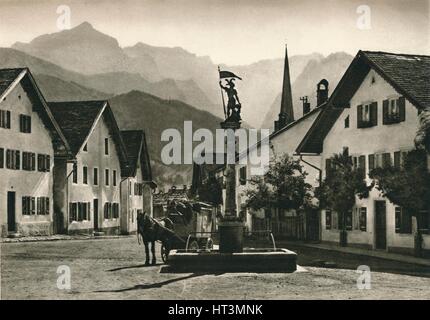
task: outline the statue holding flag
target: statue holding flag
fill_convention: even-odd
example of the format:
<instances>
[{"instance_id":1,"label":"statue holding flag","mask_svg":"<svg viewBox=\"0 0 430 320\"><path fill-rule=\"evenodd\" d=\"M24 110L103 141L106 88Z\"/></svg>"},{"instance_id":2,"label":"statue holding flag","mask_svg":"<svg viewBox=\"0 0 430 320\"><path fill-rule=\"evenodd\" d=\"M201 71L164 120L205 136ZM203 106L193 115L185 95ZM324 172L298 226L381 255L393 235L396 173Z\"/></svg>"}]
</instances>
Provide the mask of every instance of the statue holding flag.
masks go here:
<instances>
[{"instance_id":1,"label":"statue holding flag","mask_svg":"<svg viewBox=\"0 0 430 320\"><path fill-rule=\"evenodd\" d=\"M233 73L228 71L221 71L218 66L220 78L219 84L221 89L222 98L224 110L224 114L227 121L231 121L238 122L241 120L240 114L241 110L241 104L235 86L234 80L236 79L243 80L237 76ZM227 106L227 110L225 105L224 98L222 90L226 92L228 99ZM225 79L226 83L226 86L223 86L221 79Z\"/></svg>"}]
</instances>

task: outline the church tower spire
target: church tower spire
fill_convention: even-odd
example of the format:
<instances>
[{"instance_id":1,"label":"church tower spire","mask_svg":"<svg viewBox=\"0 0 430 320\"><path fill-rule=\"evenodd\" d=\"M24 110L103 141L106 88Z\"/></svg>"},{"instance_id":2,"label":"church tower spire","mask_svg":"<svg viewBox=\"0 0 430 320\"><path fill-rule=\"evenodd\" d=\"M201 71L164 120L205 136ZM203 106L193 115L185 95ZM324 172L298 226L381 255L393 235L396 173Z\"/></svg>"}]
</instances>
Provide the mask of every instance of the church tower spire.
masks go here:
<instances>
[{"instance_id":1,"label":"church tower spire","mask_svg":"<svg viewBox=\"0 0 430 320\"><path fill-rule=\"evenodd\" d=\"M275 131L276 131L284 127L290 123L294 121L294 115L293 108L291 87L288 56L287 44L285 47L285 54L284 71L282 93L281 106L278 120L275 123Z\"/></svg>"}]
</instances>

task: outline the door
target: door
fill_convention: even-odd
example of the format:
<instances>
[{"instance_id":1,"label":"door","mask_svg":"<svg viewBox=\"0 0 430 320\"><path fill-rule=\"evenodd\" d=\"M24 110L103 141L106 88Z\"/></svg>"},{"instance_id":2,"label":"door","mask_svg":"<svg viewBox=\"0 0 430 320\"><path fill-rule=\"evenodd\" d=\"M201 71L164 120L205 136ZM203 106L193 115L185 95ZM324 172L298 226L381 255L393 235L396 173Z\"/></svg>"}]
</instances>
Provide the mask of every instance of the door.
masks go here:
<instances>
[{"instance_id":1,"label":"door","mask_svg":"<svg viewBox=\"0 0 430 320\"><path fill-rule=\"evenodd\" d=\"M386 239L387 233L386 235L387 230L386 225L386 202L384 201L376 201L375 204L375 223L376 249L386 249Z\"/></svg>"},{"instance_id":2,"label":"door","mask_svg":"<svg viewBox=\"0 0 430 320\"><path fill-rule=\"evenodd\" d=\"M7 195L7 209L8 227L8 231L11 232L16 232L16 214L15 216L16 211L16 207L15 192L8 192Z\"/></svg>"},{"instance_id":3,"label":"door","mask_svg":"<svg viewBox=\"0 0 430 320\"><path fill-rule=\"evenodd\" d=\"M94 199L93 201L94 219L94 229L96 232L99 228L99 219L98 221L99 216L99 212L98 199Z\"/></svg>"}]
</instances>

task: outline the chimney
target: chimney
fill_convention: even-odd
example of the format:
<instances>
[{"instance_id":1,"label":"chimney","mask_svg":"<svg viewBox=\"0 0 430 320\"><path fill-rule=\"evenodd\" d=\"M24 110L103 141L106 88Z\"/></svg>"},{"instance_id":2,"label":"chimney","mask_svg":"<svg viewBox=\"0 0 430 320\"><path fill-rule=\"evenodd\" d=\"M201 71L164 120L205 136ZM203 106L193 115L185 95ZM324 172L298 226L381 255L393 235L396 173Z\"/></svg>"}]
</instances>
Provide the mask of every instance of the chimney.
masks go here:
<instances>
[{"instance_id":1,"label":"chimney","mask_svg":"<svg viewBox=\"0 0 430 320\"><path fill-rule=\"evenodd\" d=\"M303 116L310 112L311 107L309 102L308 101L308 96L303 96L305 97L301 97L300 100L302 101L303 105Z\"/></svg>"},{"instance_id":2,"label":"chimney","mask_svg":"<svg viewBox=\"0 0 430 320\"><path fill-rule=\"evenodd\" d=\"M281 102L281 106L278 120L275 123L275 131L277 131L294 121L294 116L293 109L291 88L288 57L287 44L285 47L284 75L283 80L282 97Z\"/></svg>"},{"instance_id":3,"label":"chimney","mask_svg":"<svg viewBox=\"0 0 430 320\"><path fill-rule=\"evenodd\" d=\"M324 103L328 100L328 88L329 84L327 80L325 79L323 79L318 83L317 88L317 106L319 106Z\"/></svg>"}]
</instances>

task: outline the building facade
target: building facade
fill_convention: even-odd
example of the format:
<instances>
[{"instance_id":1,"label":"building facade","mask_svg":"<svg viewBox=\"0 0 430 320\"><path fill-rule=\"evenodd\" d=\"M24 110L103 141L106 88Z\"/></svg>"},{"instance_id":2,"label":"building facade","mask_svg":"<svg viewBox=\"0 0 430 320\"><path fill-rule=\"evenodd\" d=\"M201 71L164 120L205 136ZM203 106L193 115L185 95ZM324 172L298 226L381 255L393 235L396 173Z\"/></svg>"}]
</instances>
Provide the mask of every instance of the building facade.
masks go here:
<instances>
[{"instance_id":1,"label":"building facade","mask_svg":"<svg viewBox=\"0 0 430 320\"><path fill-rule=\"evenodd\" d=\"M1 237L14 236L49 235L53 233L53 216L54 210L52 190L53 186L53 172L54 156L63 157L68 156L68 145L49 109L29 70L24 68L21 69L0 69L0 215Z\"/></svg>"},{"instance_id":2,"label":"building facade","mask_svg":"<svg viewBox=\"0 0 430 320\"><path fill-rule=\"evenodd\" d=\"M93 232L105 234L120 234L121 198L120 188L124 181L122 177L128 168L128 161L123 141L108 101L80 101L78 102L62 102L48 103L71 148L72 156L68 158L56 158L54 168L54 184L55 224L57 233L80 234L92 234Z\"/></svg>"},{"instance_id":3,"label":"building facade","mask_svg":"<svg viewBox=\"0 0 430 320\"><path fill-rule=\"evenodd\" d=\"M314 124L300 145L297 151L304 154L314 153L320 155L322 172L324 178L331 167L330 158L346 149L351 157L355 166L363 170L368 186L372 182L368 175L372 169L390 164L401 167L404 153L415 148L414 142L419 124L418 113L424 108L428 108L429 75L424 73L430 69L430 57L392 54L388 53L360 51L346 72L329 101L330 106ZM357 246L403 253L413 253L416 224L413 217L381 195L374 187L367 198L362 199L356 198L356 203L346 215L347 244L351 246ZM339 242L339 214L329 209L324 209L321 213L321 240L327 242ZM430 251L429 213L423 212L423 248Z\"/></svg>"},{"instance_id":4,"label":"building facade","mask_svg":"<svg viewBox=\"0 0 430 320\"><path fill-rule=\"evenodd\" d=\"M152 175L145 135L142 130L128 130L120 132L126 148L129 167L124 173L121 185L121 234L132 234L137 232L137 214L145 212L153 217L152 191L156 188L156 184L152 180Z\"/></svg>"}]
</instances>

